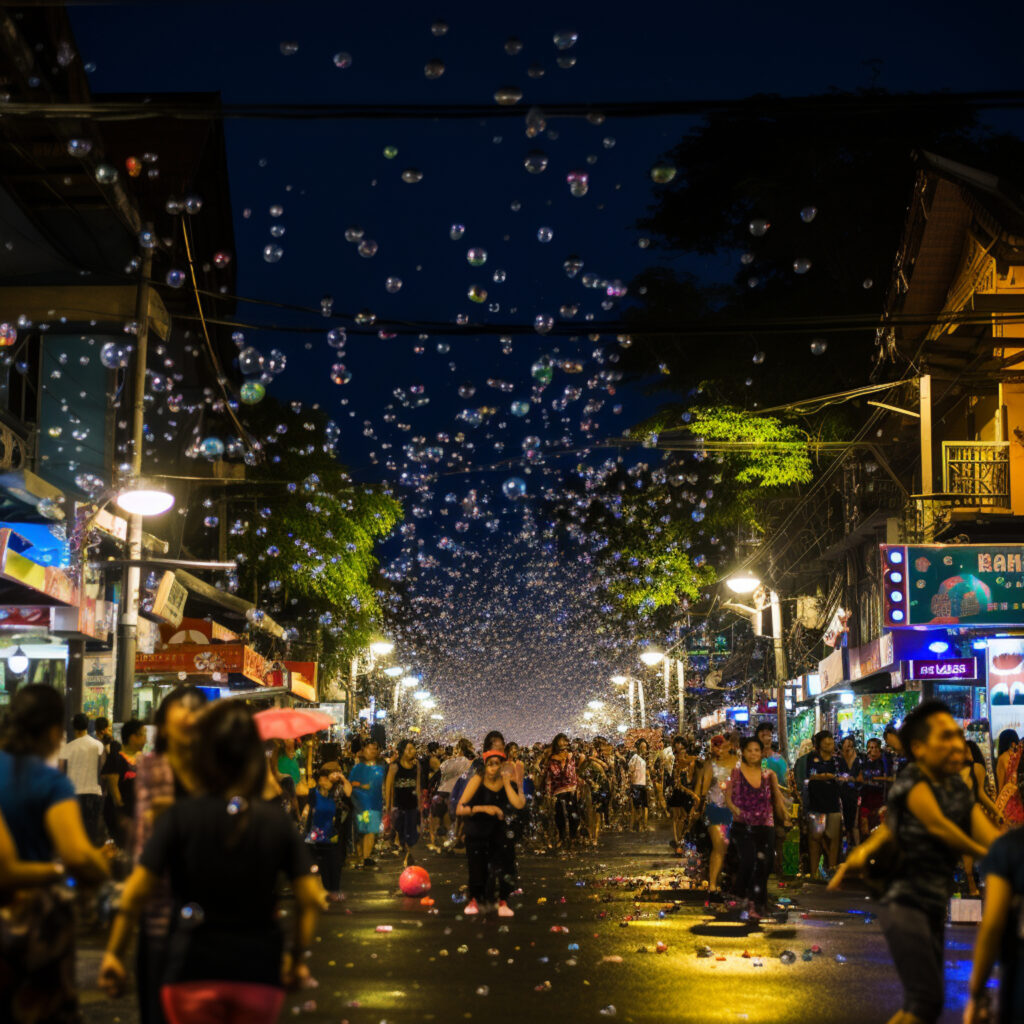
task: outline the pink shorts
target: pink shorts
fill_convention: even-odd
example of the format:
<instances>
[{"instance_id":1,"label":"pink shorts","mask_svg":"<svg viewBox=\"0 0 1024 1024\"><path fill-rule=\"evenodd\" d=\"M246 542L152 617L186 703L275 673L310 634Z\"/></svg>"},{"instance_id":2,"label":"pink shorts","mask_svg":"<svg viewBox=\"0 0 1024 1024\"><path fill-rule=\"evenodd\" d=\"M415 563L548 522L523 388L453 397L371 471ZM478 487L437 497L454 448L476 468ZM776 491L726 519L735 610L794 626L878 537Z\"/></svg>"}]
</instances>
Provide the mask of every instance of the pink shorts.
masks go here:
<instances>
[{"instance_id":1,"label":"pink shorts","mask_svg":"<svg viewBox=\"0 0 1024 1024\"><path fill-rule=\"evenodd\" d=\"M226 981L194 981L164 985L161 989L161 999L169 1024L274 1024L278 1019L285 997L283 989L268 985Z\"/></svg>"}]
</instances>

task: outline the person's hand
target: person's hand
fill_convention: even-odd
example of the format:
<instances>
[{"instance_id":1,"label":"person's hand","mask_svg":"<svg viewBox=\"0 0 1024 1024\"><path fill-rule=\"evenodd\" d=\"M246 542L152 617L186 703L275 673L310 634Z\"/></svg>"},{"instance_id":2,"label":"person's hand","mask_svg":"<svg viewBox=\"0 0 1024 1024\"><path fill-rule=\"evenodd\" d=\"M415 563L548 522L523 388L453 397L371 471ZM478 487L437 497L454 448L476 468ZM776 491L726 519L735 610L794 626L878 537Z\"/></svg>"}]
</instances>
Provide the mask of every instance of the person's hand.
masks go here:
<instances>
[{"instance_id":1,"label":"person's hand","mask_svg":"<svg viewBox=\"0 0 1024 1024\"><path fill-rule=\"evenodd\" d=\"M126 988L127 976L124 966L120 959L112 953L106 952L102 959L98 976L98 986L108 997L118 997L124 994Z\"/></svg>"}]
</instances>

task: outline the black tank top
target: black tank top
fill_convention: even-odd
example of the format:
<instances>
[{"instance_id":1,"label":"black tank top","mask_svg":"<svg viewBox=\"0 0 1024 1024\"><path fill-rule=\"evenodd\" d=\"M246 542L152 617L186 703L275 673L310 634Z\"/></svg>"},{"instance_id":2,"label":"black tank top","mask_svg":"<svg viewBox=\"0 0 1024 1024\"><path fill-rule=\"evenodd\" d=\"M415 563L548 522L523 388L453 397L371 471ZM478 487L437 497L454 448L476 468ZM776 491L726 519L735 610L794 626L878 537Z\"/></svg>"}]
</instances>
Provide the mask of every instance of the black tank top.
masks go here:
<instances>
[{"instance_id":1,"label":"black tank top","mask_svg":"<svg viewBox=\"0 0 1024 1024\"><path fill-rule=\"evenodd\" d=\"M412 810L418 806L418 798L417 781L419 765L415 764L410 768L406 768L398 761L396 775L393 782L394 790L394 806L399 809Z\"/></svg>"}]
</instances>

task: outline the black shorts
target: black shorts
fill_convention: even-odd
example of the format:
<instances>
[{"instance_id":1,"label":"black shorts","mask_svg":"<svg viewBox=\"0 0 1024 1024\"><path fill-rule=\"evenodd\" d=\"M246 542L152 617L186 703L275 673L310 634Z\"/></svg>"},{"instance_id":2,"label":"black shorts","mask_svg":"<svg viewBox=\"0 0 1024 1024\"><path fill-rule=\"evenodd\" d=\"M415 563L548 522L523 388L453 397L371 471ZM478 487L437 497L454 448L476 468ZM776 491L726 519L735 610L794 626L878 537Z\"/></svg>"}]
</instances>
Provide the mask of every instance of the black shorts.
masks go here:
<instances>
[{"instance_id":1,"label":"black shorts","mask_svg":"<svg viewBox=\"0 0 1024 1024\"><path fill-rule=\"evenodd\" d=\"M691 795L679 790L672 789L669 793L667 801L669 807L676 808L682 808L688 811L692 809L693 805L693 798Z\"/></svg>"},{"instance_id":2,"label":"black shorts","mask_svg":"<svg viewBox=\"0 0 1024 1024\"><path fill-rule=\"evenodd\" d=\"M435 793L431 800L430 807L430 816L440 819L443 819L445 815L449 813L449 802L450 794L446 793Z\"/></svg>"},{"instance_id":3,"label":"black shorts","mask_svg":"<svg viewBox=\"0 0 1024 1024\"><path fill-rule=\"evenodd\" d=\"M646 808L649 806L648 801L648 788L645 786L637 786L633 785L630 790L632 803L635 808Z\"/></svg>"}]
</instances>

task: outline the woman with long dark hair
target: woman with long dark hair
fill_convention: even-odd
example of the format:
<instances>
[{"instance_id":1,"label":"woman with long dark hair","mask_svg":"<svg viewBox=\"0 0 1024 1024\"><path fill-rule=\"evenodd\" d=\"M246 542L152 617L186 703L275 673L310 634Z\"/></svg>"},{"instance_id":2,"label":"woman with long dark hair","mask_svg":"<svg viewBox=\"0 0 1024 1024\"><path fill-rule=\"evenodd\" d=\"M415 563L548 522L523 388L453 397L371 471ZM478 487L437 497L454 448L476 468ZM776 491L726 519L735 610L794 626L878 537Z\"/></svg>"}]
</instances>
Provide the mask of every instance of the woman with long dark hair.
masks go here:
<instances>
[{"instance_id":1,"label":"woman with long dark hair","mask_svg":"<svg viewBox=\"0 0 1024 1024\"><path fill-rule=\"evenodd\" d=\"M563 733L558 733L552 742L544 776L544 789L547 797L553 802L555 822L559 837L558 843L563 849L572 850L576 840L580 819L580 814L577 794L579 783L577 771L579 765L575 756L571 751L568 737Z\"/></svg>"},{"instance_id":2,"label":"woman with long dark hair","mask_svg":"<svg viewBox=\"0 0 1024 1024\"><path fill-rule=\"evenodd\" d=\"M97 882L109 877L109 859L89 841L72 782L46 761L58 754L64 735L65 706L63 696L50 686L35 684L21 687L14 695L0 737L0 813L5 821L19 861L45 866L59 857L67 873L82 881ZM57 1023L79 1021L77 994L74 987L75 931L72 891L60 884L44 885L45 870L32 870L27 880L23 871L11 873L20 885L35 878L39 886L10 893L5 909L6 925L0 934L0 1021L35 1020ZM51 866L52 878L59 879L64 873Z\"/></svg>"},{"instance_id":3,"label":"woman with long dark hair","mask_svg":"<svg viewBox=\"0 0 1024 1024\"><path fill-rule=\"evenodd\" d=\"M136 863L152 833L156 820L178 800L198 790L193 767L195 721L208 700L203 691L191 685L176 686L162 701L153 717L157 732L154 751L140 755L136 765L133 858ZM160 878L143 914L137 946L136 973L141 1024L161 1024L165 1019L160 999L159 987L171 919L172 903L168 878Z\"/></svg>"},{"instance_id":4,"label":"woman with long dark hair","mask_svg":"<svg viewBox=\"0 0 1024 1024\"><path fill-rule=\"evenodd\" d=\"M284 999L283 988L308 977L307 957L314 939L317 916L323 902L323 888L311 870L305 844L281 808L260 799L266 771L263 745L248 707L231 699L213 704L198 720L194 770L202 795L175 802L159 819L126 886L100 969L99 986L113 996L123 991L127 977L122 957L139 915L161 875L169 874L174 908L161 987L162 1005L170 1024L183 1024L200 1019L244 1019L255 1024L276 1022ZM297 905L291 948L284 950L284 935L276 920L276 880L281 871L290 879Z\"/></svg>"}]
</instances>

